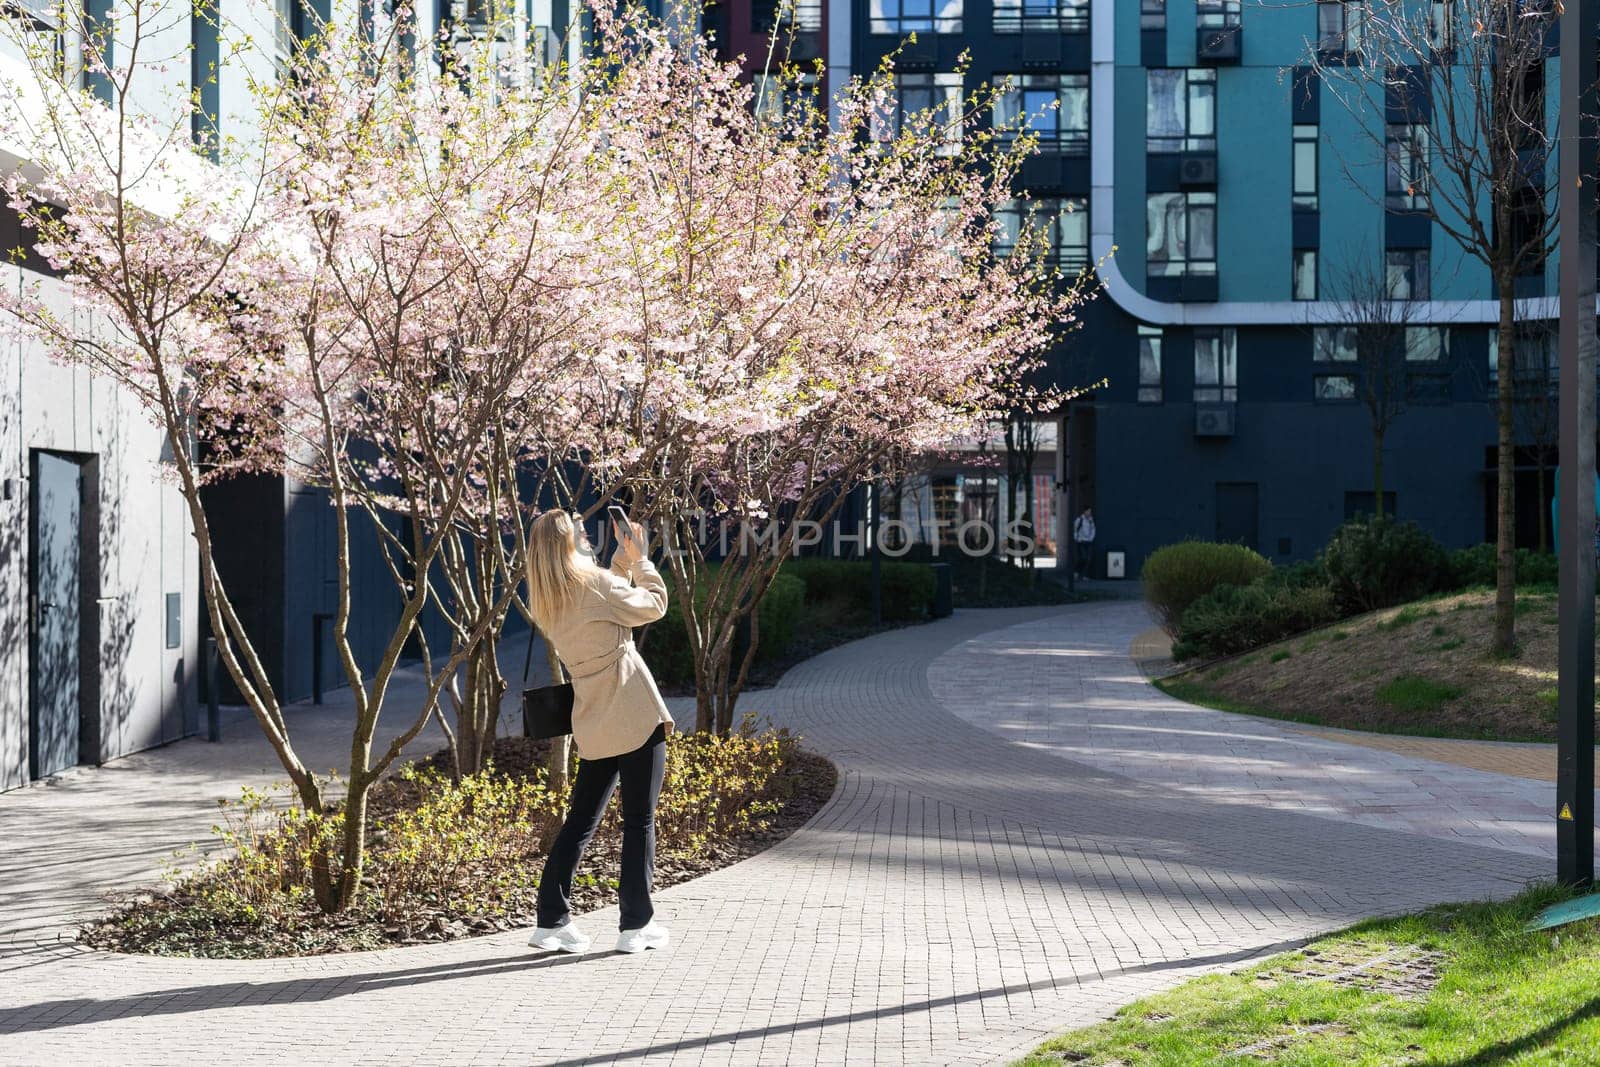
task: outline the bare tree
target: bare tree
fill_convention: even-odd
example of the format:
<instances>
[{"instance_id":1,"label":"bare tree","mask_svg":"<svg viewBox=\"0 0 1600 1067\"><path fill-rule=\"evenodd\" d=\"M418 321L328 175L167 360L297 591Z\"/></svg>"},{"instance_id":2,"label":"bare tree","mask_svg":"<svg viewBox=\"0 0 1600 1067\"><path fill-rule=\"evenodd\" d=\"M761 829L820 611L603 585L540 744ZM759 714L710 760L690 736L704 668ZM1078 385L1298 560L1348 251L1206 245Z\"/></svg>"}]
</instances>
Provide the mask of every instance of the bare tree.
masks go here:
<instances>
[{"instance_id":1,"label":"bare tree","mask_svg":"<svg viewBox=\"0 0 1600 1067\"><path fill-rule=\"evenodd\" d=\"M1315 360L1332 366L1347 364L1354 370L1354 395L1368 414L1372 441L1372 480L1375 518L1385 518L1385 482L1384 447L1389 430L1405 413L1415 396L1413 360L1438 359L1442 352L1436 327L1415 327L1416 305L1413 301L1392 299L1386 269L1368 248L1345 258L1330 280L1334 306L1338 309L1330 324L1317 328L1314 344ZM1415 331L1434 331L1431 338L1423 334L1419 348Z\"/></svg>"},{"instance_id":2,"label":"bare tree","mask_svg":"<svg viewBox=\"0 0 1600 1067\"><path fill-rule=\"evenodd\" d=\"M1369 3L1319 4L1318 38L1310 50L1312 66L1364 135L1341 161L1357 188L1370 188L1356 172L1381 161L1385 175L1382 205L1388 211L1425 216L1467 255L1483 263L1495 286L1499 304L1497 555L1497 588L1493 652L1510 655L1515 649L1514 306L1517 279L1542 266L1554 236L1555 217L1546 210L1546 173L1554 158L1555 138L1546 106L1544 72L1560 5L1554 0L1452 0L1439 4L1410 0L1373 0ZM1427 299L1425 273L1401 255L1386 264L1393 296Z\"/></svg>"}]
</instances>

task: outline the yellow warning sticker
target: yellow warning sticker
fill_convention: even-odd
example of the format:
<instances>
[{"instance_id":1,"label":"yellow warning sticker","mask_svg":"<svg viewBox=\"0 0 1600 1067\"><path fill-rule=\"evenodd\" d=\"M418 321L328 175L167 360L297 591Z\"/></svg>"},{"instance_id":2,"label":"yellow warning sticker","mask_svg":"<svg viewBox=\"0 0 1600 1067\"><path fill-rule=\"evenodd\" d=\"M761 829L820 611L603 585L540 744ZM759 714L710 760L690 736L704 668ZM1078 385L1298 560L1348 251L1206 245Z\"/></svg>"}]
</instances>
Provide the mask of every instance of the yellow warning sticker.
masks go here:
<instances>
[{"instance_id":1,"label":"yellow warning sticker","mask_svg":"<svg viewBox=\"0 0 1600 1067\"><path fill-rule=\"evenodd\" d=\"M1558 814L1558 819L1565 821L1573 821L1573 815L1569 804L1563 803Z\"/></svg>"}]
</instances>

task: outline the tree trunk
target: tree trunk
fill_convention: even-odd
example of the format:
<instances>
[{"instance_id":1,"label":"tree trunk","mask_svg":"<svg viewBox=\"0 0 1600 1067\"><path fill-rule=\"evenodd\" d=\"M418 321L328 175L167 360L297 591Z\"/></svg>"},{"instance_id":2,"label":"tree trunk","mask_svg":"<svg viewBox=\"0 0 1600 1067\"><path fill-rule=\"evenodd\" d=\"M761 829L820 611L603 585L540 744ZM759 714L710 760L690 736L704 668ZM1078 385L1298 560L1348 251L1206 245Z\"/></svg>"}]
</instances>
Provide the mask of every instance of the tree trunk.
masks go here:
<instances>
[{"instance_id":1,"label":"tree trunk","mask_svg":"<svg viewBox=\"0 0 1600 1067\"><path fill-rule=\"evenodd\" d=\"M457 729L460 766L462 775L473 775L481 772L493 751L493 742L497 727L499 704L504 691L504 683L499 674L494 641L486 638L468 659L466 669L467 680Z\"/></svg>"},{"instance_id":2,"label":"tree trunk","mask_svg":"<svg viewBox=\"0 0 1600 1067\"><path fill-rule=\"evenodd\" d=\"M351 780L344 810L344 819L341 849L341 869L336 909L342 911L350 907L356 900L363 876L368 794L372 783L365 773Z\"/></svg>"},{"instance_id":3,"label":"tree trunk","mask_svg":"<svg viewBox=\"0 0 1600 1067\"><path fill-rule=\"evenodd\" d=\"M1375 426L1373 433L1374 444L1373 465L1374 507L1374 517L1378 520L1385 519L1384 486L1384 462L1383 458L1384 432Z\"/></svg>"},{"instance_id":4,"label":"tree trunk","mask_svg":"<svg viewBox=\"0 0 1600 1067\"><path fill-rule=\"evenodd\" d=\"M1514 457L1514 279L1508 270L1497 279L1499 290L1499 348L1497 362L1497 426L1498 430L1496 576L1495 619L1491 653L1507 657L1515 652L1515 526Z\"/></svg>"}]
</instances>

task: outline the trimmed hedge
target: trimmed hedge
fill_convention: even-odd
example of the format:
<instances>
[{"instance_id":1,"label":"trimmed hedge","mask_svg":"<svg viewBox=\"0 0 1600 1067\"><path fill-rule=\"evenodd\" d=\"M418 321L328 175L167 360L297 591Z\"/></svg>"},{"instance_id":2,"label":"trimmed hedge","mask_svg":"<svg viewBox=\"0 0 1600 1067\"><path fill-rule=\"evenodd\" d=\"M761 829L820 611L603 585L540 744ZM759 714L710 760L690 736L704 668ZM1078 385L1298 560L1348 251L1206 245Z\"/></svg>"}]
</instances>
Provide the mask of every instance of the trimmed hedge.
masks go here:
<instances>
[{"instance_id":1,"label":"trimmed hedge","mask_svg":"<svg viewBox=\"0 0 1600 1067\"><path fill-rule=\"evenodd\" d=\"M649 627L641 652L659 684L671 686L690 685L694 679L693 660L680 602L671 597L665 616ZM775 578L758 608L760 633L757 657L762 660L778 659L789 652L806 593L805 583L781 571ZM743 638L735 640L734 663L738 663L747 645ZM697 591L697 603L704 604L705 592L704 587Z\"/></svg>"},{"instance_id":2,"label":"trimmed hedge","mask_svg":"<svg viewBox=\"0 0 1600 1067\"><path fill-rule=\"evenodd\" d=\"M1179 637L1173 647L1173 658L1180 661L1198 657L1210 659L1237 654L1335 621L1340 615L1330 589L1318 584L1294 584L1289 574L1273 574L1243 587L1223 585L1196 600L1183 615Z\"/></svg>"},{"instance_id":3,"label":"trimmed hedge","mask_svg":"<svg viewBox=\"0 0 1600 1067\"><path fill-rule=\"evenodd\" d=\"M831 600L863 615L871 611L870 562L814 558L790 559L783 565L782 574L794 577L804 583L805 600L809 605ZM914 621L926 618L937 587L934 571L926 564L884 560L880 562L882 610L884 621Z\"/></svg>"},{"instance_id":4,"label":"trimmed hedge","mask_svg":"<svg viewBox=\"0 0 1600 1067\"><path fill-rule=\"evenodd\" d=\"M1398 523L1388 518L1347 522L1334 533L1321 557L1334 599L1342 611L1352 614L1398 605L1451 587L1451 562L1442 545L1413 522Z\"/></svg>"},{"instance_id":5,"label":"trimmed hedge","mask_svg":"<svg viewBox=\"0 0 1600 1067\"><path fill-rule=\"evenodd\" d=\"M1185 613L1195 601L1224 585L1243 587L1271 573L1272 565L1258 553L1241 545L1194 541L1185 541L1158 549L1145 560L1141 573L1145 597L1155 612L1162 627L1174 637L1178 636Z\"/></svg>"}]
</instances>

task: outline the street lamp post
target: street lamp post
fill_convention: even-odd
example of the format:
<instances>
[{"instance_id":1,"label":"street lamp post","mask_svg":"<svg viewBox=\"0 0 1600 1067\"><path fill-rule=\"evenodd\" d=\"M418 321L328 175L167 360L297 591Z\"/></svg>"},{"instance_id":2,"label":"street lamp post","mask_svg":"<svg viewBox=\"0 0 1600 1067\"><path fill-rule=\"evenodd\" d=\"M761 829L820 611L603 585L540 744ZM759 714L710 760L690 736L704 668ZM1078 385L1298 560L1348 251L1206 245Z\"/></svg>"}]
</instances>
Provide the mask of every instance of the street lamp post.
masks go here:
<instances>
[{"instance_id":1,"label":"street lamp post","mask_svg":"<svg viewBox=\"0 0 1600 1067\"><path fill-rule=\"evenodd\" d=\"M1594 785L1596 317L1596 187L1594 165L1597 153L1596 30L1594 0L1566 0L1560 27L1559 281L1560 285L1560 492L1559 597L1558 768L1556 804L1558 881L1585 888L1594 880Z\"/></svg>"}]
</instances>

